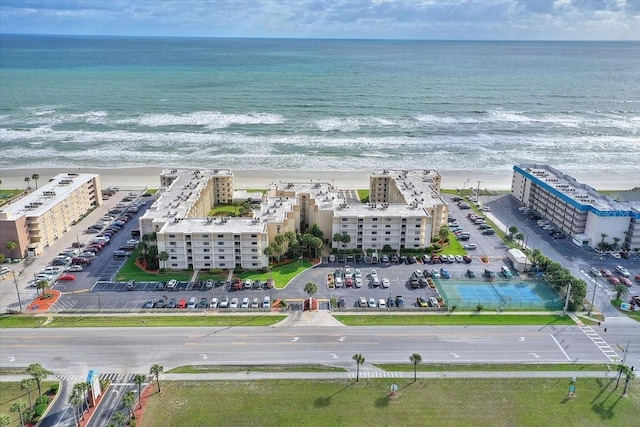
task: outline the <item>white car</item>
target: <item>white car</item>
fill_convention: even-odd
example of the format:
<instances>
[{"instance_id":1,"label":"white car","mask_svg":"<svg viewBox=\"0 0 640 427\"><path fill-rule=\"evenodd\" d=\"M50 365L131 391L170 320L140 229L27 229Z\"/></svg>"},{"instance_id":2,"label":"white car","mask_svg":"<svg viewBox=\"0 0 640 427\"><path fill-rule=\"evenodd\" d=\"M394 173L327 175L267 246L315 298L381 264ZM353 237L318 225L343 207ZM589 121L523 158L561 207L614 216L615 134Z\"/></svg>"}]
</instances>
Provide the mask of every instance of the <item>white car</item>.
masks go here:
<instances>
[{"instance_id":1,"label":"white car","mask_svg":"<svg viewBox=\"0 0 640 427\"><path fill-rule=\"evenodd\" d=\"M380 308L386 308L386 303L384 299L379 299L378 306Z\"/></svg>"},{"instance_id":2,"label":"white car","mask_svg":"<svg viewBox=\"0 0 640 427\"><path fill-rule=\"evenodd\" d=\"M464 261L463 257L460 255L456 255L455 258L456 262L461 263Z\"/></svg>"},{"instance_id":3,"label":"white car","mask_svg":"<svg viewBox=\"0 0 640 427\"><path fill-rule=\"evenodd\" d=\"M370 274L370 278L373 280L374 278L378 278L378 274L376 270L374 269L373 269Z\"/></svg>"},{"instance_id":4,"label":"white car","mask_svg":"<svg viewBox=\"0 0 640 427\"><path fill-rule=\"evenodd\" d=\"M219 304L218 299L214 297L214 298L211 299L210 306L211 309L217 309Z\"/></svg>"},{"instance_id":5,"label":"white car","mask_svg":"<svg viewBox=\"0 0 640 427\"><path fill-rule=\"evenodd\" d=\"M630 277L630 274L628 270L624 267L620 265L619 265L617 266L616 267L616 272L617 272L622 276L627 278Z\"/></svg>"},{"instance_id":6,"label":"white car","mask_svg":"<svg viewBox=\"0 0 640 427\"><path fill-rule=\"evenodd\" d=\"M265 296L263 300L263 308L271 308L271 303L270 298L269 296Z\"/></svg>"},{"instance_id":7,"label":"white car","mask_svg":"<svg viewBox=\"0 0 640 427\"><path fill-rule=\"evenodd\" d=\"M369 308L376 308L377 306L375 299L372 296L369 300L368 305Z\"/></svg>"},{"instance_id":8,"label":"white car","mask_svg":"<svg viewBox=\"0 0 640 427\"><path fill-rule=\"evenodd\" d=\"M355 269L354 274L354 278L362 278L362 274L360 270L359 269Z\"/></svg>"},{"instance_id":9,"label":"white car","mask_svg":"<svg viewBox=\"0 0 640 427\"><path fill-rule=\"evenodd\" d=\"M259 308L259 299L256 297L255 296L252 300L251 304L251 308L255 309Z\"/></svg>"},{"instance_id":10,"label":"white car","mask_svg":"<svg viewBox=\"0 0 640 427\"><path fill-rule=\"evenodd\" d=\"M231 300L230 307L230 308L234 309L238 307L238 302L239 302L238 298L234 298ZM248 299L247 300L248 302Z\"/></svg>"},{"instance_id":11,"label":"white car","mask_svg":"<svg viewBox=\"0 0 640 427\"><path fill-rule=\"evenodd\" d=\"M344 267L344 270L345 276L350 276L352 273L350 266L349 267L348 265Z\"/></svg>"},{"instance_id":12,"label":"white car","mask_svg":"<svg viewBox=\"0 0 640 427\"><path fill-rule=\"evenodd\" d=\"M219 303L219 308L227 308L229 305L229 300L227 296L222 296Z\"/></svg>"},{"instance_id":13,"label":"white car","mask_svg":"<svg viewBox=\"0 0 640 427\"><path fill-rule=\"evenodd\" d=\"M241 308L249 308L249 299L248 297L244 297L241 304Z\"/></svg>"},{"instance_id":14,"label":"white car","mask_svg":"<svg viewBox=\"0 0 640 427\"><path fill-rule=\"evenodd\" d=\"M481 211L483 211L487 212L491 210L489 206L483 206L479 207L480 212Z\"/></svg>"},{"instance_id":15,"label":"white car","mask_svg":"<svg viewBox=\"0 0 640 427\"><path fill-rule=\"evenodd\" d=\"M358 288L362 287L363 282L361 277L356 277L354 283L355 281L355 287Z\"/></svg>"},{"instance_id":16,"label":"white car","mask_svg":"<svg viewBox=\"0 0 640 427\"><path fill-rule=\"evenodd\" d=\"M381 284L382 288L389 288L390 284L390 282L388 278L383 278Z\"/></svg>"},{"instance_id":17,"label":"white car","mask_svg":"<svg viewBox=\"0 0 640 427\"><path fill-rule=\"evenodd\" d=\"M67 271L72 272L79 272L83 270L83 266L78 264L76 264L69 266L67 269Z\"/></svg>"}]
</instances>

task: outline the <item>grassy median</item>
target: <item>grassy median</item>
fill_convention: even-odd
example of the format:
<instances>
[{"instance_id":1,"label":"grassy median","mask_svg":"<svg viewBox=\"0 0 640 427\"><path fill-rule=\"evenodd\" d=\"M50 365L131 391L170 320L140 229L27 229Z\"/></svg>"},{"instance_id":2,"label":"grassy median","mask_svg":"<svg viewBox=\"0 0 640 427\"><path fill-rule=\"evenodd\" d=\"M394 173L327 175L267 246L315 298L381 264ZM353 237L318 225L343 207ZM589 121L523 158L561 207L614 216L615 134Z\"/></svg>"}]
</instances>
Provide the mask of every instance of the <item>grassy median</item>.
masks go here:
<instances>
[{"instance_id":1,"label":"grassy median","mask_svg":"<svg viewBox=\"0 0 640 427\"><path fill-rule=\"evenodd\" d=\"M312 381L304 380L208 381L187 382L179 381L164 381L161 394L152 394L139 426L145 427L180 426L360 426L420 426L427 425L450 426L567 426L636 425L640 408L640 395L637 382L631 384L628 397L621 398L622 386L614 391L615 379L583 379L577 378L575 397L568 397L570 379L449 379L427 380L385 379ZM395 383L399 388L399 395L389 399L390 386Z\"/></svg>"},{"instance_id":2,"label":"grassy median","mask_svg":"<svg viewBox=\"0 0 640 427\"><path fill-rule=\"evenodd\" d=\"M493 314L481 315L470 314L466 313L449 315L427 314L405 315L390 315L382 311L379 315L335 315L335 319L348 326L411 326L478 325L501 325L505 326L514 325L575 325L575 323L569 316L557 315L533 315L521 314L515 315L503 314L497 315Z\"/></svg>"},{"instance_id":3,"label":"grassy median","mask_svg":"<svg viewBox=\"0 0 640 427\"><path fill-rule=\"evenodd\" d=\"M42 317L11 315L0 316L0 328L29 328L42 327L46 328L87 327L200 327L261 326L269 326L285 319L286 316L265 314L248 316L241 315L235 316L220 316L216 315L206 316L185 315L181 316L140 316L136 315L128 316L56 316Z\"/></svg>"}]
</instances>

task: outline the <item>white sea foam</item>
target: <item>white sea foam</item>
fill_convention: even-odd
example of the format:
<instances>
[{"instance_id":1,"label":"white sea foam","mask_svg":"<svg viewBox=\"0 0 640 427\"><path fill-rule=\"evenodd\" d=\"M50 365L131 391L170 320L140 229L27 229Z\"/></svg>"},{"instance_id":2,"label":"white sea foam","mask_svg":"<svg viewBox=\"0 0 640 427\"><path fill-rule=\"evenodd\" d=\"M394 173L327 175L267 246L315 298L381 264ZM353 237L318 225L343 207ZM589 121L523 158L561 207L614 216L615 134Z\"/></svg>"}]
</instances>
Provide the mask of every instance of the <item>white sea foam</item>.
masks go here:
<instances>
[{"instance_id":1,"label":"white sea foam","mask_svg":"<svg viewBox=\"0 0 640 427\"><path fill-rule=\"evenodd\" d=\"M140 126L152 127L171 126L201 126L211 129L222 129L237 124L243 125L250 124L279 124L284 122L284 118L280 115L267 113L228 114L219 112L207 111L196 112L183 114L146 114L136 118L130 118L116 121L117 124L136 124Z\"/></svg>"}]
</instances>

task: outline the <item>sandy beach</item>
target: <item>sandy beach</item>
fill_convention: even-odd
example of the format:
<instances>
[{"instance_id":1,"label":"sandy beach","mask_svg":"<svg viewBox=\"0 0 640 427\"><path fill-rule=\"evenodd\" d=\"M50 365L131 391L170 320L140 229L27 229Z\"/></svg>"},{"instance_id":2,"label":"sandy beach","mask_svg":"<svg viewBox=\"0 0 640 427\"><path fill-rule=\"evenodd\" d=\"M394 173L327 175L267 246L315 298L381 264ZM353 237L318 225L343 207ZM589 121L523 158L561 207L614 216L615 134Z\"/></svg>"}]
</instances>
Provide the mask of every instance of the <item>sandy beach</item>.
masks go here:
<instances>
[{"instance_id":1,"label":"sandy beach","mask_svg":"<svg viewBox=\"0 0 640 427\"><path fill-rule=\"evenodd\" d=\"M39 182L40 186L59 173L73 172L78 173L96 173L100 175L102 187L115 186L129 186L155 188L159 187L159 175L164 168L154 167L111 168L27 168L5 169L0 171L1 188L22 188L26 186L24 178L37 173L40 177ZM340 189L368 189L370 171L336 171L270 170L239 170L233 169L234 181L236 189L252 188L257 189L265 188L269 183L296 181L319 181L330 182ZM509 190L511 186L511 174L493 174L474 171L441 171L442 179L442 188L447 189L477 187L490 190ZM599 190L627 190L639 184L630 177L615 176L594 178L574 176L579 180Z\"/></svg>"}]
</instances>

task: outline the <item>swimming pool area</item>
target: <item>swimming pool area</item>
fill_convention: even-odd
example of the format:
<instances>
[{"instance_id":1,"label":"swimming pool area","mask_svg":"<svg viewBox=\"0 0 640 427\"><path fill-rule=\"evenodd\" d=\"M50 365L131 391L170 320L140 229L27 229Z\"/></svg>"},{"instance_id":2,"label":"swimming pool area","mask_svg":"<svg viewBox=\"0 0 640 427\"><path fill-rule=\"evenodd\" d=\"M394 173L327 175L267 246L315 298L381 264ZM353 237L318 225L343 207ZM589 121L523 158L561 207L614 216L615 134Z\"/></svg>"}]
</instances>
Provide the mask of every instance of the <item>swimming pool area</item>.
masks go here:
<instances>
[{"instance_id":1,"label":"swimming pool area","mask_svg":"<svg viewBox=\"0 0 640 427\"><path fill-rule=\"evenodd\" d=\"M524 280L515 278L510 280L477 281L479 280L459 281L438 280L436 284L441 296L449 308L455 305L460 309L475 309L479 303L486 309L559 309L563 307L563 300L544 282Z\"/></svg>"}]
</instances>

